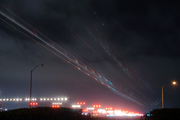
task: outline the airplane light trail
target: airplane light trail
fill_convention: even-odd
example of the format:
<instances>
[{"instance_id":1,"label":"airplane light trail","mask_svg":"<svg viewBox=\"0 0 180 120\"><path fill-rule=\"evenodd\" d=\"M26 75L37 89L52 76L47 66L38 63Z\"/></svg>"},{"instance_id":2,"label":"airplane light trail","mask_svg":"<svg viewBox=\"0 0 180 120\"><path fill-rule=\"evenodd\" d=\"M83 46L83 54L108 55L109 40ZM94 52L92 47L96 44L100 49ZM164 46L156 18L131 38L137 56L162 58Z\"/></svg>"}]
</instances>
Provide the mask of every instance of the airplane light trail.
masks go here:
<instances>
[{"instance_id":1,"label":"airplane light trail","mask_svg":"<svg viewBox=\"0 0 180 120\"><path fill-rule=\"evenodd\" d=\"M21 20L22 21L21 23L9 16L4 12L1 9L0 13L1 17L0 19L11 26L15 28L22 33L34 41L35 41L39 44L53 53L64 60L68 63L72 65L80 71L84 73L97 81L109 89L116 94L128 100L136 103L141 106L143 106L143 104L132 98L128 96L117 90L117 89L110 80L103 76L98 72L97 72L84 64L83 62L79 60L74 56L71 54L66 50L57 44L41 33L39 31L36 33L33 32L35 28L31 26L27 23ZM13 15L16 17L18 16Z\"/></svg>"}]
</instances>

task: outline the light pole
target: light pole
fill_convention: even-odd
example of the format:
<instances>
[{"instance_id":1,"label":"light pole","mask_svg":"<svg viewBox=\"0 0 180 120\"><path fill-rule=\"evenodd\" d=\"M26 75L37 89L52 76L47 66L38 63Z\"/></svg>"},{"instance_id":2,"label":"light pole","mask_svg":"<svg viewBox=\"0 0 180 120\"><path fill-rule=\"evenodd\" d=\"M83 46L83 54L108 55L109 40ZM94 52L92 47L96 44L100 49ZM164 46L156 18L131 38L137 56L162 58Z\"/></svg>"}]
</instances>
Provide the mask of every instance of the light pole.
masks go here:
<instances>
[{"instance_id":1,"label":"light pole","mask_svg":"<svg viewBox=\"0 0 180 120\"><path fill-rule=\"evenodd\" d=\"M165 85L163 86L162 87L162 110L164 107L164 100L163 91L163 87L167 86ZM172 84L175 85L176 85L176 81L173 81Z\"/></svg>"},{"instance_id":2,"label":"light pole","mask_svg":"<svg viewBox=\"0 0 180 120\"><path fill-rule=\"evenodd\" d=\"M36 66L31 70L30 81L30 102L31 104L31 100L32 88L32 74L35 68L37 68L39 66L44 66L44 64L41 64ZM30 107L31 109L31 105L30 103Z\"/></svg>"}]
</instances>

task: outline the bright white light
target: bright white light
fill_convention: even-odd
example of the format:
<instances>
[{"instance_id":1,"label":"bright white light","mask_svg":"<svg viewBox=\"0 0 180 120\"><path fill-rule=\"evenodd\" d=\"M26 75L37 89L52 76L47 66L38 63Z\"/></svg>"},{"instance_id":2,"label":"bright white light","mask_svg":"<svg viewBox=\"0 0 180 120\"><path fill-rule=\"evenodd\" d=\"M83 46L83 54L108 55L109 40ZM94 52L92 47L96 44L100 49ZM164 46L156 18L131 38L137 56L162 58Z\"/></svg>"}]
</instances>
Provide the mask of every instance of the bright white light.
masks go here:
<instances>
[{"instance_id":1,"label":"bright white light","mask_svg":"<svg viewBox=\"0 0 180 120\"><path fill-rule=\"evenodd\" d=\"M19 99L16 99L16 101L19 101Z\"/></svg>"},{"instance_id":2,"label":"bright white light","mask_svg":"<svg viewBox=\"0 0 180 120\"><path fill-rule=\"evenodd\" d=\"M9 101L9 99L6 99L6 101Z\"/></svg>"},{"instance_id":3,"label":"bright white light","mask_svg":"<svg viewBox=\"0 0 180 120\"><path fill-rule=\"evenodd\" d=\"M5 101L5 99L2 100Z\"/></svg>"},{"instance_id":4,"label":"bright white light","mask_svg":"<svg viewBox=\"0 0 180 120\"><path fill-rule=\"evenodd\" d=\"M64 99L67 100L67 98Z\"/></svg>"},{"instance_id":5,"label":"bright white light","mask_svg":"<svg viewBox=\"0 0 180 120\"><path fill-rule=\"evenodd\" d=\"M53 100L53 98L50 99Z\"/></svg>"},{"instance_id":6,"label":"bright white light","mask_svg":"<svg viewBox=\"0 0 180 120\"><path fill-rule=\"evenodd\" d=\"M63 100L63 98L60 99Z\"/></svg>"},{"instance_id":7,"label":"bright white light","mask_svg":"<svg viewBox=\"0 0 180 120\"><path fill-rule=\"evenodd\" d=\"M113 114L114 111L110 110L105 112L108 112L106 113Z\"/></svg>"},{"instance_id":8,"label":"bright white light","mask_svg":"<svg viewBox=\"0 0 180 120\"><path fill-rule=\"evenodd\" d=\"M85 108L89 110L94 110L94 108Z\"/></svg>"},{"instance_id":9,"label":"bright white light","mask_svg":"<svg viewBox=\"0 0 180 120\"><path fill-rule=\"evenodd\" d=\"M116 116L122 116L123 114L121 110L115 110L114 113Z\"/></svg>"},{"instance_id":10,"label":"bright white light","mask_svg":"<svg viewBox=\"0 0 180 120\"><path fill-rule=\"evenodd\" d=\"M34 98L32 98L32 101L34 101Z\"/></svg>"},{"instance_id":11,"label":"bright white light","mask_svg":"<svg viewBox=\"0 0 180 120\"><path fill-rule=\"evenodd\" d=\"M46 99L49 101L49 98Z\"/></svg>"},{"instance_id":12,"label":"bright white light","mask_svg":"<svg viewBox=\"0 0 180 120\"><path fill-rule=\"evenodd\" d=\"M56 100L56 98L53 99Z\"/></svg>"},{"instance_id":13,"label":"bright white light","mask_svg":"<svg viewBox=\"0 0 180 120\"><path fill-rule=\"evenodd\" d=\"M31 99L28 98L27 100L29 101Z\"/></svg>"},{"instance_id":14,"label":"bright white light","mask_svg":"<svg viewBox=\"0 0 180 120\"><path fill-rule=\"evenodd\" d=\"M80 108L82 106L78 105L72 105L73 108Z\"/></svg>"},{"instance_id":15,"label":"bright white light","mask_svg":"<svg viewBox=\"0 0 180 120\"><path fill-rule=\"evenodd\" d=\"M19 100L22 101L22 99Z\"/></svg>"},{"instance_id":16,"label":"bright white light","mask_svg":"<svg viewBox=\"0 0 180 120\"><path fill-rule=\"evenodd\" d=\"M34 100L36 101L38 99L35 98Z\"/></svg>"},{"instance_id":17,"label":"bright white light","mask_svg":"<svg viewBox=\"0 0 180 120\"><path fill-rule=\"evenodd\" d=\"M9 100L12 101L12 99Z\"/></svg>"},{"instance_id":18,"label":"bright white light","mask_svg":"<svg viewBox=\"0 0 180 120\"><path fill-rule=\"evenodd\" d=\"M15 99L12 100L15 101Z\"/></svg>"},{"instance_id":19,"label":"bright white light","mask_svg":"<svg viewBox=\"0 0 180 120\"><path fill-rule=\"evenodd\" d=\"M1 99L0 99L1 102L3 100Z\"/></svg>"},{"instance_id":20,"label":"bright white light","mask_svg":"<svg viewBox=\"0 0 180 120\"><path fill-rule=\"evenodd\" d=\"M105 109L98 109L98 112L101 113L106 113Z\"/></svg>"},{"instance_id":21,"label":"bright white light","mask_svg":"<svg viewBox=\"0 0 180 120\"><path fill-rule=\"evenodd\" d=\"M51 103L54 105L61 105L63 103Z\"/></svg>"},{"instance_id":22,"label":"bright white light","mask_svg":"<svg viewBox=\"0 0 180 120\"><path fill-rule=\"evenodd\" d=\"M44 98L44 102L46 99L47 98Z\"/></svg>"},{"instance_id":23,"label":"bright white light","mask_svg":"<svg viewBox=\"0 0 180 120\"><path fill-rule=\"evenodd\" d=\"M40 101L42 101L42 98L40 98Z\"/></svg>"},{"instance_id":24,"label":"bright white light","mask_svg":"<svg viewBox=\"0 0 180 120\"><path fill-rule=\"evenodd\" d=\"M57 99L60 100L60 98Z\"/></svg>"}]
</instances>

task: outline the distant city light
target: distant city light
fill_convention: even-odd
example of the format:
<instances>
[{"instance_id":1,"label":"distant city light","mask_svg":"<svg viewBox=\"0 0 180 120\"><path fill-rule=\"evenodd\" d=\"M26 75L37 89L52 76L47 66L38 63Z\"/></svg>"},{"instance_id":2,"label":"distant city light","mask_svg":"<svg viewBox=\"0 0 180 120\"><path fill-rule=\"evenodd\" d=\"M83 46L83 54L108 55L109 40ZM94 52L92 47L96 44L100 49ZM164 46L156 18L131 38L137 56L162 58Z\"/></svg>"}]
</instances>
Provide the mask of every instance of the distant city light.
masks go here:
<instances>
[{"instance_id":1,"label":"distant city light","mask_svg":"<svg viewBox=\"0 0 180 120\"><path fill-rule=\"evenodd\" d=\"M63 103L51 103L54 105L61 105Z\"/></svg>"},{"instance_id":2,"label":"distant city light","mask_svg":"<svg viewBox=\"0 0 180 120\"><path fill-rule=\"evenodd\" d=\"M52 105L52 108L60 108L60 106L58 105Z\"/></svg>"},{"instance_id":3,"label":"distant city light","mask_svg":"<svg viewBox=\"0 0 180 120\"><path fill-rule=\"evenodd\" d=\"M106 110L104 109L98 109L98 112L101 113L106 113Z\"/></svg>"},{"instance_id":4,"label":"distant city light","mask_svg":"<svg viewBox=\"0 0 180 120\"><path fill-rule=\"evenodd\" d=\"M94 108L100 108L102 106L100 105L93 105Z\"/></svg>"},{"instance_id":5,"label":"distant city light","mask_svg":"<svg viewBox=\"0 0 180 120\"><path fill-rule=\"evenodd\" d=\"M94 108L85 108L89 110L94 110Z\"/></svg>"},{"instance_id":6,"label":"distant city light","mask_svg":"<svg viewBox=\"0 0 180 120\"><path fill-rule=\"evenodd\" d=\"M82 106L80 105L72 105L73 108L80 108Z\"/></svg>"},{"instance_id":7,"label":"distant city light","mask_svg":"<svg viewBox=\"0 0 180 120\"><path fill-rule=\"evenodd\" d=\"M80 104L81 105L85 105L87 103L83 102L77 102L78 106Z\"/></svg>"}]
</instances>

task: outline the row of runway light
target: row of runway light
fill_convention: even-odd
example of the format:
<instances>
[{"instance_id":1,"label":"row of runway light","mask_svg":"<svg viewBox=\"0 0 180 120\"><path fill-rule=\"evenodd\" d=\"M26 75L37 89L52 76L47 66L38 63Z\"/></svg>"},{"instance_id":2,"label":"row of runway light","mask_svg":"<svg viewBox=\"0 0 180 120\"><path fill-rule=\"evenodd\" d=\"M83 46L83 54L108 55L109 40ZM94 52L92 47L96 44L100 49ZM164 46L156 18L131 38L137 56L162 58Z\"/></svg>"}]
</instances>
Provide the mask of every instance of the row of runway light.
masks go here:
<instances>
[{"instance_id":1,"label":"row of runway light","mask_svg":"<svg viewBox=\"0 0 180 120\"><path fill-rule=\"evenodd\" d=\"M36 99L38 98L32 98L31 101L38 101L36 100L45 101L67 101L67 98L42 98ZM0 101L30 101L30 98L24 98L26 99L18 98L13 98L15 99L9 98L11 99L7 98L5 99L0 99Z\"/></svg>"}]
</instances>

